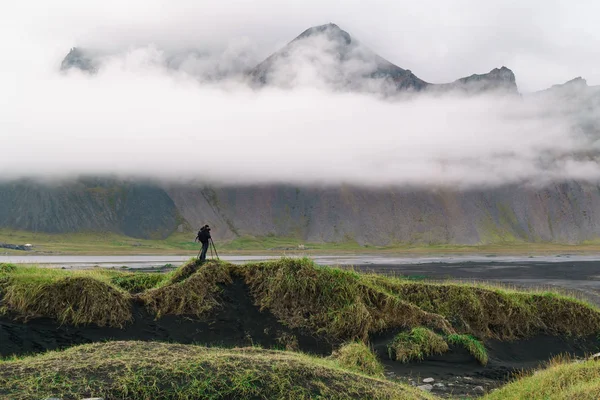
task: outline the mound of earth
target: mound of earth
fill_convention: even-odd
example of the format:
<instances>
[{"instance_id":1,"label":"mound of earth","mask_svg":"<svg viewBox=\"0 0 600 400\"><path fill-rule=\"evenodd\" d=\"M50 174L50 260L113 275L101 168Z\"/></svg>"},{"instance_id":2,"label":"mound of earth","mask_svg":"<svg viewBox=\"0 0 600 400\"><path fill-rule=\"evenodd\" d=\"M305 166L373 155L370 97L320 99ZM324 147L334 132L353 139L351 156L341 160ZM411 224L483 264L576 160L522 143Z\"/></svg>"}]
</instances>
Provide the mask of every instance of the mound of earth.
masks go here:
<instances>
[{"instance_id":1,"label":"mound of earth","mask_svg":"<svg viewBox=\"0 0 600 400\"><path fill-rule=\"evenodd\" d=\"M47 398L76 399L91 397L100 397L107 400L124 398L131 399L286 399L319 398L336 399L365 398L374 399L432 399L430 395L411 387L341 369L332 361L312 358L298 353L273 351L254 348L222 349L186 345L151 342L129 342L120 341L79 346L60 352L54 352L21 360L0 362L0 397L15 399Z\"/></svg>"}]
</instances>

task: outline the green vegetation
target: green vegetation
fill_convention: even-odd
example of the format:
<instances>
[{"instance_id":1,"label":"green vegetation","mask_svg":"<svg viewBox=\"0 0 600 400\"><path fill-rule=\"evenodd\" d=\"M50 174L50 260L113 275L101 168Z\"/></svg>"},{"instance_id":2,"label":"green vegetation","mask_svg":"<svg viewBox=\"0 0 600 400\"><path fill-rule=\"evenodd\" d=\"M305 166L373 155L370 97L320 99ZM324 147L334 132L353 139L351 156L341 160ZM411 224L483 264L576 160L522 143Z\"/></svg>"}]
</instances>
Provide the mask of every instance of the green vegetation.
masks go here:
<instances>
[{"instance_id":1,"label":"green vegetation","mask_svg":"<svg viewBox=\"0 0 600 400\"><path fill-rule=\"evenodd\" d=\"M168 314L206 316L221 305L220 293L226 285L238 280L247 286L257 307L269 311L290 328L300 328L338 343L354 340L368 341L369 335L388 329L426 327L447 335L462 333L482 338L512 339L540 334L573 335L589 335L600 333L600 310L583 302L549 292L524 292L479 285L421 282L318 266L308 259L284 259L278 261L241 265L212 261L200 266L195 259L169 274L123 272L102 270L72 271L31 267L11 267L0 274L0 311L17 318L52 317L63 323L123 326L130 320L133 300L138 301L159 317Z\"/></svg>"},{"instance_id":2,"label":"green vegetation","mask_svg":"<svg viewBox=\"0 0 600 400\"><path fill-rule=\"evenodd\" d=\"M556 400L596 400L600 398L600 361L568 362L559 359L551 362L548 368L537 371L529 376L524 376L485 397L485 400L507 400L518 399L545 400L549 399Z\"/></svg>"},{"instance_id":3,"label":"green vegetation","mask_svg":"<svg viewBox=\"0 0 600 400\"><path fill-rule=\"evenodd\" d=\"M544 291L520 291L479 284L418 282L372 274L364 277L364 279L409 303L416 305L421 309L445 317L459 333L466 333L482 338L512 339L522 337L528 337L538 334L569 335L592 335L600 332L600 313L597 308L582 301L552 292Z\"/></svg>"},{"instance_id":4,"label":"green vegetation","mask_svg":"<svg viewBox=\"0 0 600 400\"><path fill-rule=\"evenodd\" d=\"M310 399L314 398L331 399L434 399L431 395L414 388L342 369L333 361L311 357L302 354L252 348L232 349L222 349L151 342L110 342L79 346L60 352L50 352L39 356L0 362L0 397L18 400L23 399L55 397L67 399L78 399L86 397L99 397L114 399L218 399Z\"/></svg>"},{"instance_id":5,"label":"green vegetation","mask_svg":"<svg viewBox=\"0 0 600 400\"><path fill-rule=\"evenodd\" d=\"M443 337L429 329L421 327L417 327L407 332L402 332L395 336L394 340L388 345L389 354L391 359L405 363L417 360L423 360L425 357L436 354L442 354L450 349Z\"/></svg>"},{"instance_id":6,"label":"green vegetation","mask_svg":"<svg viewBox=\"0 0 600 400\"><path fill-rule=\"evenodd\" d=\"M0 263L0 274L5 273L13 272L15 271L17 267L15 264L5 263Z\"/></svg>"},{"instance_id":7,"label":"green vegetation","mask_svg":"<svg viewBox=\"0 0 600 400\"><path fill-rule=\"evenodd\" d=\"M220 302L218 295L221 290L220 285L225 285L232 282L230 269L231 265L214 262L207 263L186 278L182 278L181 271L189 271L193 266L198 267L197 261L193 260L179 270L175 272L171 278L172 283L158 288L149 290L139 295L139 299L143 301L146 306L159 317L169 314L180 315L193 315L198 317L205 315L218 306Z\"/></svg>"},{"instance_id":8,"label":"green vegetation","mask_svg":"<svg viewBox=\"0 0 600 400\"><path fill-rule=\"evenodd\" d=\"M589 241L576 244L562 244L547 242L527 242L515 239L505 233L500 234L495 232L490 233L482 232L482 237L486 238L485 243L472 245L409 243L396 243L386 246L361 245L350 238L342 242L318 243L305 242L299 238L269 235L260 237L242 236L230 241L225 242L215 239L220 254L253 253L280 255L284 253L319 254L370 253L375 251L380 254L390 253L397 254L539 254L600 253L600 241ZM113 233L85 232L66 234L54 234L0 229L0 242L20 244L33 243L35 252L45 253L82 254L184 254L195 255L199 249L199 244L194 242L195 232L175 233L163 240L155 240L139 239ZM12 254L23 254L23 251L3 249L3 251ZM300 250L299 245L305 245L305 250Z\"/></svg>"},{"instance_id":9,"label":"green vegetation","mask_svg":"<svg viewBox=\"0 0 600 400\"><path fill-rule=\"evenodd\" d=\"M116 274L111 278L111 282L118 287L123 289L132 294L143 292L161 285L164 282L168 281L168 275L160 273L149 273L131 272L133 273L123 274L124 273Z\"/></svg>"},{"instance_id":10,"label":"green vegetation","mask_svg":"<svg viewBox=\"0 0 600 400\"><path fill-rule=\"evenodd\" d=\"M446 339L449 344L462 346L469 351L470 354L474 356L474 358L478 360L481 365L486 365L488 361L488 355L484 345L478 340L471 335L457 334L452 334L454 335L449 335Z\"/></svg>"},{"instance_id":11,"label":"green vegetation","mask_svg":"<svg viewBox=\"0 0 600 400\"><path fill-rule=\"evenodd\" d=\"M369 375L378 376L383 376L384 370L383 366L379 361L371 349L361 342L352 342L344 345L332 354L331 358L344 368L357 372Z\"/></svg>"},{"instance_id":12,"label":"green vegetation","mask_svg":"<svg viewBox=\"0 0 600 400\"><path fill-rule=\"evenodd\" d=\"M9 314L18 318L27 319L38 317L48 317L53 318L62 323L77 325L94 323L100 326L111 326L122 327L132 318L131 311L131 299L128 293L110 281L120 273L103 270L69 271L55 269L31 267L3 268L0 274L0 315Z\"/></svg>"},{"instance_id":13,"label":"green vegetation","mask_svg":"<svg viewBox=\"0 0 600 400\"><path fill-rule=\"evenodd\" d=\"M366 341L370 333L377 332L390 327L408 327L424 325L451 332L452 328L447 321L436 314L425 312L414 305L371 285L359 273L333 268L318 267L310 259L281 259L280 261L251 264L235 268L241 273L260 307L269 310L289 327L296 328L304 328L316 333L341 341L359 339Z\"/></svg>"}]
</instances>

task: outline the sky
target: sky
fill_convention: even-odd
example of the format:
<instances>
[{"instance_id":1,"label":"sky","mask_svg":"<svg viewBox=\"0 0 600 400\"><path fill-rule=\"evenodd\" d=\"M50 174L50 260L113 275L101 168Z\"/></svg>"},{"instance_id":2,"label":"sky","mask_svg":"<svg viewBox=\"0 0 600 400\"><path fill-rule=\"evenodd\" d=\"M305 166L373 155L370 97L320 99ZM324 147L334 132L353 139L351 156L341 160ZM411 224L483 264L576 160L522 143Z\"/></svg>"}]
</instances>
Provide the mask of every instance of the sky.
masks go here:
<instances>
[{"instance_id":1,"label":"sky","mask_svg":"<svg viewBox=\"0 0 600 400\"><path fill-rule=\"evenodd\" d=\"M600 15L599 1L510 1L484 2L472 0L422 1L385 0L361 1L258 1L60 0L52 2L25 0L0 4L0 84L3 94L0 98L0 174L4 177L118 173L174 179L211 179L224 182L347 182L364 184L491 185L519 182L545 183L556 179L598 179L600 172L595 158L575 156L598 149L598 141L576 128L580 119L597 121L598 108L566 115L558 100L528 101L500 96L454 97L429 96L393 103L375 96L331 91L321 81L330 63L320 61L318 70L304 61L328 56L326 44L294 61L295 85L255 91L236 78L217 83L199 79L197 73L239 72L256 64L311 26L334 22L374 52L431 83L443 83L505 65L514 71L520 92L527 94L582 75L590 85L600 85L600 31L595 16ZM75 71L60 73L60 63L70 47L92 49L105 57L101 70L92 76ZM165 68L165 62L192 49L203 57L186 56L177 70Z\"/></svg>"}]
</instances>

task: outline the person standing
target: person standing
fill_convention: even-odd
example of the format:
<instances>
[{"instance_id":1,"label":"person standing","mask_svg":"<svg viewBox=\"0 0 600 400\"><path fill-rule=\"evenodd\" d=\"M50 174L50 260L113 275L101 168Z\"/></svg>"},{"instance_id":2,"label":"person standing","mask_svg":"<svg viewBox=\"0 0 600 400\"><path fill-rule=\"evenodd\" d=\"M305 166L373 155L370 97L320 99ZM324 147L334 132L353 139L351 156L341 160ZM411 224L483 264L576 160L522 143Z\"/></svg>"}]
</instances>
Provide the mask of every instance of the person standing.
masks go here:
<instances>
[{"instance_id":1,"label":"person standing","mask_svg":"<svg viewBox=\"0 0 600 400\"><path fill-rule=\"evenodd\" d=\"M209 225L204 225L200 230L196 238L202 245L202 247L200 255L200 261L203 262L206 260L206 255L208 250L211 237L210 233L210 229Z\"/></svg>"}]
</instances>

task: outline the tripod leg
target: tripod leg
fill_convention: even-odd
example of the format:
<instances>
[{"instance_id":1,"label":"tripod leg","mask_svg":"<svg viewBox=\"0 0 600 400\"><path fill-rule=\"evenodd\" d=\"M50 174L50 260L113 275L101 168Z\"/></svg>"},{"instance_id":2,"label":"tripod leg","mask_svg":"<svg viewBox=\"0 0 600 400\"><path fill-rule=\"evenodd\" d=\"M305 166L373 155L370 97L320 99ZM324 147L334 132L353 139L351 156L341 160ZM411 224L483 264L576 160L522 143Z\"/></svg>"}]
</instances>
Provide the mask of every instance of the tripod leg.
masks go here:
<instances>
[{"instance_id":1,"label":"tripod leg","mask_svg":"<svg viewBox=\"0 0 600 400\"><path fill-rule=\"evenodd\" d=\"M215 252L215 253L218 260L219 258L216 248L212 239L210 239L211 244Z\"/></svg>"}]
</instances>

